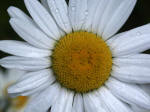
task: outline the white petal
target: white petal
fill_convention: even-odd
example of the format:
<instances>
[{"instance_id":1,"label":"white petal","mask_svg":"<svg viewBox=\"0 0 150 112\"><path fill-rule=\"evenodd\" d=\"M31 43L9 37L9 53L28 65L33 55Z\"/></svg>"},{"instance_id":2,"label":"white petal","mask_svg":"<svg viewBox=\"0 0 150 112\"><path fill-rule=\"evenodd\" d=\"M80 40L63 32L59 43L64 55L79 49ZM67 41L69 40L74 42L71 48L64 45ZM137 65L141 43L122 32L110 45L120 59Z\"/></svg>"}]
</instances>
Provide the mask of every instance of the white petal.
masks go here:
<instances>
[{"instance_id":1,"label":"white petal","mask_svg":"<svg viewBox=\"0 0 150 112\"><path fill-rule=\"evenodd\" d=\"M101 15L102 17L99 22L98 24L97 22L98 26L97 33L100 35L102 35L103 32L105 27L107 26L107 24L115 12L115 10L116 12L119 6L120 6L123 1L121 0L109 0L107 4L104 5L105 9L103 9L104 11L100 13L104 13ZM104 39L106 40L105 37Z\"/></svg>"},{"instance_id":2,"label":"white petal","mask_svg":"<svg viewBox=\"0 0 150 112\"><path fill-rule=\"evenodd\" d=\"M134 37L130 39L129 38L127 43L127 41L123 43L120 47L119 45L117 48L116 47L113 53L116 55L114 56L119 56L131 54L139 53L149 49L150 47L150 43L149 45L150 41L150 37L149 39L150 34L148 35L143 35Z\"/></svg>"},{"instance_id":3,"label":"white petal","mask_svg":"<svg viewBox=\"0 0 150 112\"><path fill-rule=\"evenodd\" d=\"M133 112L127 105L118 99L114 96L112 94L109 90L104 87L102 87L99 91L101 98L101 100L104 106L105 105L107 107L110 112Z\"/></svg>"},{"instance_id":4,"label":"white petal","mask_svg":"<svg viewBox=\"0 0 150 112\"><path fill-rule=\"evenodd\" d=\"M123 83L119 81L112 78L110 78L110 79L106 84L107 86L115 96L119 98L127 103L131 104L135 104L139 106L140 107L141 107L145 108L150 109L150 96L140 88L136 85L129 84Z\"/></svg>"},{"instance_id":5,"label":"white petal","mask_svg":"<svg viewBox=\"0 0 150 112\"><path fill-rule=\"evenodd\" d=\"M111 50L112 51L115 49L116 45L121 44L119 43L115 44L116 41L120 39L119 38L123 36L126 32L121 32L123 33L119 33L115 35L109 39L105 41L107 43Z\"/></svg>"},{"instance_id":6,"label":"white petal","mask_svg":"<svg viewBox=\"0 0 150 112\"><path fill-rule=\"evenodd\" d=\"M53 83L55 80L55 79L51 70L49 69L44 69L46 70L42 70L37 72L32 72L28 73L22 77L21 78L17 83L9 88L8 89L8 93L18 93L31 90L37 88L41 85L47 82L49 82Z\"/></svg>"},{"instance_id":7,"label":"white petal","mask_svg":"<svg viewBox=\"0 0 150 112\"><path fill-rule=\"evenodd\" d=\"M30 96L30 97L35 95L36 93L40 93L46 89L47 88L51 86L51 82L45 82L45 83L41 85L37 88L35 88L31 90L21 92L15 93L10 93L9 96L11 97L24 96Z\"/></svg>"},{"instance_id":8,"label":"white petal","mask_svg":"<svg viewBox=\"0 0 150 112\"><path fill-rule=\"evenodd\" d=\"M134 38L134 37L143 35L148 34L146 35L150 34L150 24L146 24L146 25L141 26L128 31L120 33L109 39L108 42L110 41L110 45L112 48L116 48L116 47L121 45L125 43L123 42L126 42L130 39Z\"/></svg>"},{"instance_id":9,"label":"white petal","mask_svg":"<svg viewBox=\"0 0 150 112\"><path fill-rule=\"evenodd\" d=\"M22 92L17 94L20 96L20 95L23 96L32 96L37 93L40 93L50 86L51 86L51 82L48 81L46 82L38 87L39 88L35 88L31 90ZM11 95L11 94L10 93L10 95Z\"/></svg>"},{"instance_id":10,"label":"white petal","mask_svg":"<svg viewBox=\"0 0 150 112\"><path fill-rule=\"evenodd\" d=\"M103 101L102 103L98 96L95 96L95 93L91 92L93 93L90 92L89 94L86 94L83 96L84 100L85 111L88 112L108 112L105 110L106 109L102 107L102 105Z\"/></svg>"},{"instance_id":11,"label":"white petal","mask_svg":"<svg viewBox=\"0 0 150 112\"><path fill-rule=\"evenodd\" d=\"M130 108L132 108L134 112L150 112L150 110L145 109L141 108L136 105L132 105L132 107Z\"/></svg>"},{"instance_id":12,"label":"white petal","mask_svg":"<svg viewBox=\"0 0 150 112\"><path fill-rule=\"evenodd\" d=\"M128 66L130 63L130 65L134 65L148 67L150 66L150 55L148 54L134 54L136 55L132 55L127 57L121 57L115 58L113 59L113 63L118 66Z\"/></svg>"},{"instance_id":13,"label":"white petal","mask_svg":"<svg viewBox=\"0 0 150 112\"><path fill-rule=\"evenodd\" d=\"M92 32L97 33L98 33L98 29L100 22L102 19L108 4L109 4L110 0L101 0L97 1L97 3L94 3L98 6L94 8L96 8L96 10L91 13L95 14L92 16L93 21L92 19Z\"/></svg>"},{"instance_id":14,"label":"white petal","mask_svg":"<svg viewBox=\"0 0 150 112\"><path fill-rule=\"evenodd\" d=\"M115 34L122 26L126 21L131 13L136 3L136 0L121 0L122 2L117 9L112 15L111 18L108 19L110 19L105 27L103 32L102 35L103 38L107 39L111 36Z\"/></svg>"},{"instance_id":15,"label":"white petal","mask_svg":"<svg viewBox=\"0 0 150 112\"><path fill-rule=\"evenodd\" d=\"M141 53L139 54L135 54L127 55L119 57L120 58L124 58L137 59L150 59L150 55L148 54Z\"/></svg>"},{"instance_id":16,"label":"white petal","mask_svg":"<svg viewBox=\"0 0 150 112\"><path fill-rule=\"evenodd\" d=\"M30 23L33 24L33 20L22 11L18 8L12 6L7 9L7 10L11 18L16 18L22 20L26 23Z\"/></svg>"},{"instance_id":17,"label":"white petal","mask_svg":"<svg viewBox=\"0 0 150 112\"><path fill-rule=\"evenodd\" d=\"M136 0L124 1L126 0L110 0L107 4L107 6L103 6L107 8L102 12L100 13L104 13L100 16L102 16L101 21L100 19L99 24L97 32L98 34L103 36L104 40L105 40L111 36L119 30L120 28L124 23L128 17L132 10L135 4ZM102 34L105 32L105 35ZM122 18L122 20L119 19ZM111 27L109 26L112 25ZM115 22L114 20L115 18ZM129 8L130 7L132 8Z\"/></svg>"},{"instance_id":18,"label":"white petal","mask_svg":"<svg viewBox=\"0 0 150 112\"><path fill-rule=\"evenodd\" d=\"M37 96L31 100L31 103L30 101L26 109L25 108L25 112L45 112L51 107L54 102L56 102L57 97L59 97L59 95L61 92L60 86L56 83L52 85L42 92Z\"/></svg>"},{"instance_id":19,"label":"white petal","mask_svg":"<svg viewBox=\"0 0 150 112\"><path fill-rule=\"evenodd\" d=\"M22 38L30 43L30 44L35 45L41 47L47 48L51 48L53 47L53 43L56 42L51 39L47 39L49 38L39 30L41 29L37 28L37 27L33 20L22 11L19 9L15 7L11 6L12 7L9 7L7 11L8 11L9 15L13 18L14 18L16 19L11 19L10 24L11 22L12 26L16 31ZM41 45L42 43L46 45ZM22 24L19 24L20 22ZM47 44L46 42L47 40ZM19 23L18 22L19 20Z\"/></svg>"},{"instance_id":20,"label":"white petal","mask_svg":"<svg viewBox=\"0 0 150 112\"><path fill-rule=\"evenodd\" d=\"M47 0L40 0L42 5L49 11L49 8Z\"/></svg>"},{"instance_id":21,"label":"white petal","mask_svg":"<svg viewBox=\"0 0 150 112\"><path fill-rule=\"evenodd\" d=\"M150 83L150 74L149 76L150 72L150 69L146 67L138 66L126 65L128 66L125 66L113 67L112 76L114 76L116 78L125 82L134 83L144 84L145 83Z\"/></svg>"},{"instance_id":22,"label":"white petal","mask_svg":"<svg viewBox=\"0 0 150 112\"><path fill-rule=\"evenodd\" d=\"M50 67L51 63L49 58L35 58L21 57L13 56L9 56L7 57L6 57L2 59L0 59L0 65L7 68L12 69L18 69L28 71L32 71L39 70Z\"/></svg>"},{"instance_id":23,"label":"white petal","mask_svg":"<svg viewBox=\"0 0 150 112\"><path fill-rule=\"evenodd\" d=\"M72 112L84 112L83 98L82 98L81 94L76 94L74 98L73 107L72 108Z\"/></svg>"},{"instance_id":24,"label":"white petal","mask_svg":"<svg viewBox=\"0 0 150 112\"><path fill-rule=\"evenodd\" d=\"M85 24L83 25L83 29L85 29L85 30L90 32L91 31L93 30L91 29L92 27L92 22L94 21L93 17L95 17L93 16L97 14L96 13L97 9L96 11L99 1L101 0L89 0L87 1L87 5L88 13L86 21L85 19ZM93 12L94 12L94 13L93 14Z\"/></svg>"},{"instance_id":25,"label":"white petal","mask_svg":"<svg viewBox=\"0 0 150 112\"><path fill-rule=\"evenodd\" d=\"M49 36L55 38L53 39L57 39L61 37L60 32L60 30L57 26L55 22L51 16L48 12L40 3L40 2L37 1L39 0L24 0L25 2L25 4L29 12L34 20L41 29Z\"/></svg>"},{"instance_id":26,"label":"white petal","mask_svg":"<svg viewBox=\"0 0 150 112\"><path fill-rule=\"evenodd\" d=\"M71 112L72 108L73 100L74 93L73 92L68 90L67 93L67 101L66 99L67 102L65 104L65 110L64 108L63 112ZM57 112L57 111L56 110L56 112Z\"/></svg>"},{"instance_id":27,"label":"white petal","mask_svg":"<svg viewBox=\"0 0 150 112\"><path fill-rule=\"evenodd\" d=\"M74 94L71 92L64 89L63 88L59 94L59 97L57 97L55 104L52 105L51 112L71 112L72 109L73 97Z\"/></svg>"},{"instance_id":28,"label":"white petal","mask_svg":"<svg viewBox=\"0 0 150 112\"><path fill-rule=\"evenodd\" d=\"M25 42L18 41L6 40L2 40L4 41L0 41L0 50L10 54L19 56L28 57L36 57L34 58L38 57L37 58L41 57L45 57L50 56L51 52L50 50L39 49L34 47L33 47Z\"/></svg>"},{"instance_id":29,"label":"white petal","mask_svg":"<svg viewBox=\"0 0 150 112\"><path fill-rule=\"evenodd\" d=\"M54 43L57 41L55 41L51 38L50 38L43 33L43 32L39 30L39 28L33 24L29 23L26 23L25 21L17 19L12 19L11 18L10 23L13 28L18 34L21 37L25 40L32 45L36 47L47 49L51 49L54 47Z\"/></svg>"},{"instance_id":30,"label":"white petal","mask_svg":"<svg viewBox=\"0 0 150 112\"><path fill-rule=\"evenodd\" d=\"M146 93L150 95L150 84L144 84L146 85L141 84L143 85L139 85Z\"/></svg>"},{"instance_id":31,"label":"white petal","mask_svg":"<svg viewBox=\"0 0 150 112\"><path fill-rule=\"evenodd\" d=\"M72 30L68 14L68 8L67 10L68 7L65 1L66 0L48 0L48 3L51 13L55 19L58 25L61 29L67 33L70 33Z\"/></svg>"},{"instance_id":32,"label":"white petal","mask_svg":"<svg viewBox=\"0 0 150 112\"><path fill-rule=\"evenodd\" d=\"M87 6L87 0L69 0L69 15L72 26L74 31L76 31L81 30L81 29L87 18L88 13Z\"/></svg>"},{"instance_id":33,"label":"white petal","mask_svg":"<svg viewBox=\"0 0 150 112\"><path fill-rule=\"evenodd\" d=\"M115 57L118 56L127 55L129 54L138 53L146 50L149 49L149 44L150 40L149 35L150 37L150 24L148 24L143 26L142 26L126 32L120 34L120 35L112 37L112 38L108 40L109 46L110 44L111 49L113 49L113 54Z\"/></svg>"}]
</instances>

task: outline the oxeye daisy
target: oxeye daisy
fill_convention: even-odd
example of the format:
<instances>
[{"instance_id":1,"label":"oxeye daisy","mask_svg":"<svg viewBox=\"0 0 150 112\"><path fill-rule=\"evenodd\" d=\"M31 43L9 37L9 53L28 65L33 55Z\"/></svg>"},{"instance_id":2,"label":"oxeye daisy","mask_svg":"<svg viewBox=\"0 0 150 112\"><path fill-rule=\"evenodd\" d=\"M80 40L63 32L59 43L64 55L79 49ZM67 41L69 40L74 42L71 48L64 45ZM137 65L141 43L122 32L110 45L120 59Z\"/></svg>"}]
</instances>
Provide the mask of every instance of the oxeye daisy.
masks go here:
<instances>
[{"instance_id":1,"label":"oxeye daisy","mask_svg":"<svg viewBox=\"0 0 150 112\"><path fill-rule=\"evenodd\" d=\"M8 8L8 12L11 18L10 23L12 27L26 42L6 40L0 41L0 50L16 56L6 57L0 60L0 63L3 67L24 70L29 72L22 76L19 81L8 89L9 94L16 95L30 96L34 95L25 110L25 112L48 112L46 111L55 112L133 112L132 106L134 106L148 110L150 109L150 95L142 89L138 84L145 84L150 83L150 55L142 53L142 52L150 48L150 24L145 25L135 29L115 35L115 34L125 22L131 13L136 3L136 0L70 0L68 6L64 0L43 0L40 2L37 0L24 0L26 6L32 18L28 16L19 9L14 7Z\"/></svg>"},{"instance_id":2,"label":"oxeye daisy","mask_svg":"<svg viewBox=\"0 0 150 112\"><path fill-rule=\"evenodd\" d=\"M16 82L20 77L21 76L26 73L24 71L16 70L7 70L5 73L3 72L0 73L0 105L1 103L0 108L1 111L0 112L24 112L24 108L25 108L29 100L30 99L26 96L19 96L12 98L8 95L7 90L7 88Z\"/></svg>"}]
</instances>

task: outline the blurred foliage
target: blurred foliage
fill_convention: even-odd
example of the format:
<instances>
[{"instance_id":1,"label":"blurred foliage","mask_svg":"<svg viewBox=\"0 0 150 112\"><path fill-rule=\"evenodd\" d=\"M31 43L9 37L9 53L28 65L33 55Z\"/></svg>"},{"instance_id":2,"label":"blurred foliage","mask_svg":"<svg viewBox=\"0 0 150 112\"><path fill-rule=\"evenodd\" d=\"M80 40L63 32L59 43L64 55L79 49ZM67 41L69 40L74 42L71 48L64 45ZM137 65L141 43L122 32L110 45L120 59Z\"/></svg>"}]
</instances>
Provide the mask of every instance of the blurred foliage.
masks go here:
<instances>
[{"instance_id":1,"label":"blurred foliage","mask_svg":"<svg viewBox=\"0 0 150 112\"><path fill-rule=\"evenodd\" d=\"M15 40L21 40L21 38L19 38L19 37L13 30L9 24L9 17L7 12L7 8L10 6L15 6L21 9L27 13L28 13L25 7L23 0L1 0L0 3L0 40L8 39ZM150 22L150 0L138 0L138 1L134 10L130 17L126 23L119 32L125 31L142 25L146 24ZM1 52L0 53L0 58L4 56L5 54ZM68 3L68 0L67 1Z\"/></svg>"}]
</instances>

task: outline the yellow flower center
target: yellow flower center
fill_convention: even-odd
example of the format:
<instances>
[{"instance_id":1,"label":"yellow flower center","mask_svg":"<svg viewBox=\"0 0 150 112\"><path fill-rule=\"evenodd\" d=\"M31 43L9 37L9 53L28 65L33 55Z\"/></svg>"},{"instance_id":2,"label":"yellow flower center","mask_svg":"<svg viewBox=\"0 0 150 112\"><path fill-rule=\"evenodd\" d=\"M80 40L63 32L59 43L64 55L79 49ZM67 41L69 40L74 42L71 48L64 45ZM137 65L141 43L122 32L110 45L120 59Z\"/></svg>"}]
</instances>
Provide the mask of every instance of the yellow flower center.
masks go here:
<instances>
[{"instance_id":1,"label":"yellow flower center","mask_svg":"<svg viewBox=\"0 0 150 112\"><path fill-rule=\"evenodd\" d=\"M92 33L86 32L73 32L63 37L57 42L52 55L52 67L54 71L54 73L58 82L65 87L69 89L71 89L77 92L81 92L81 93L90 91L98 88L102 86L104 83L109 77L111 71L112 65L112 57L111 52L109 48L106 43L102 40L102 38Z\"/></svg>"}]
</instances>

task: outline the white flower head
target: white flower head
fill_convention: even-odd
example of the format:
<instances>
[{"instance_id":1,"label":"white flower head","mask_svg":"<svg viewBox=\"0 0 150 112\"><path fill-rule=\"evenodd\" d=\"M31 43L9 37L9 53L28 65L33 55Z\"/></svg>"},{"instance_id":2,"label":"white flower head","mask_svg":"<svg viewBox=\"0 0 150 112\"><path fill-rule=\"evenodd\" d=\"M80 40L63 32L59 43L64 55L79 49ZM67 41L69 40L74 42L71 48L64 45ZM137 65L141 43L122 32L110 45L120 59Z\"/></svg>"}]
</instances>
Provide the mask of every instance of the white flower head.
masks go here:
<instances>
[{"instance_id":1,"label":"white flower head","mask_svg":"<svg viewBox=\"0 0 150 112\"><path fill-rule=\"evenodd\" d=\"M28 16L19 9L15 7L8 8L8 12L11 18L10 23L12 27L25 42L6 40L0 41L0 50L11 54L15 56L6 57L0 60L0 63L3 67L17 69L28 71L25 75L23 75L17 83L8 89L9 94L15 95L34 96L25 110L25 112L48 112L46 111L55 112L132 112L135 110L131 107L134 106L150 110L150 97L138 84L145 84L150 83L150 56L141 52L150 49L150 24L145 25L135 29L115 35L121 27L124 24L131 13L136 3L136 0L70 0L68 6L64 0L41 0L41 3L37 0L24 0L27 9L32 17Z\"/></svg>"},{"instance_id":2,"label":"white flower head","mask_svg":"<svg viewBox=\"0 0 150 112\"><path fill-rule=\"evenodd\" d=\"M23 112L25 107L26 107L27 103L29 100L30 99L26 96L19 96L15 98L11 98L7 92L7 88L13 84L16 83L16 82L20 77L26 73L25 71L10 69L5 72L2 72L2 70L0 70L0 96L0 110L3 112L4 110L8 112Z\"/></svg>"}]
</instances>

